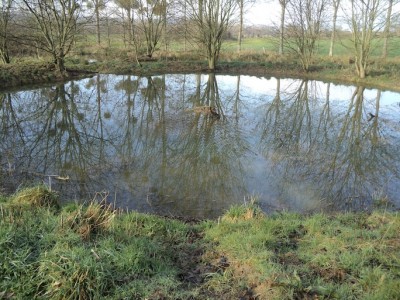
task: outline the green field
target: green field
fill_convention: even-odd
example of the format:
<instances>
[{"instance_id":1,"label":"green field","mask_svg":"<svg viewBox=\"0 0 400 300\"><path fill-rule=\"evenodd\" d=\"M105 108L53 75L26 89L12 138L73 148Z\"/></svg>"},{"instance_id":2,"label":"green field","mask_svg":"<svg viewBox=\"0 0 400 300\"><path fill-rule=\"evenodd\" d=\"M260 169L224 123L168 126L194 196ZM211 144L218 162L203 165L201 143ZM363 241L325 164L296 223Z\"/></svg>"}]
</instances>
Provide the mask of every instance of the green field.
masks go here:
<instances>
[{"instance_id":1,"label":"green field","mask_svg":"<svg viewBox=\"0 0 400 300\"><path fill-rule=\"evenodd\" d=\"M244 38L242 41L242 46L241 48L243 52L254 52L258 53L271 52L278 52L278 39L271 37L267 37L263 38ZM352 56L353 49L351 40L348 38L341 39L340 36L335 43L334 54L338 56ZM93 49L98 48L95 35L86 35L78 37L77 49ZM110 39L110 45L105 38L102 42L102 48L123 49L127 47L123 42L123 37L120 35L112 35ZM388 58L394 58L400 56L400 37L392 37L389 41L389 49ZM318 41L316 55L328 56L330 44L330 38L323 38ZM185 44L183 40L168 40L168 50L172 52L182 52L185 48ZM237 40L231 39L223 41L222 48L222 52L237 52L238 48L238 44ZM383 41L380 39L376 39L372 48L372 56L380 57L382 53L382 45ZM196 45L191 44L187 41L186 46L186 51L192 51L196 49ZM159 50L164 52L165 48L162 39L159 44Z\"/></svg>"},{"instance_id":2,"label":"green field","mask_svg":"<svg viewBox=\"0 0 400 300\"><path fill-rule=\"evenodd\" d=\"M242 47L242 51L247 51L264 52L262 51L277 52L278 50L278 41L273 38L248 38L243 40ZM348 39L345 39L336 41L334 49L334 55L339 56L353 56L352 53L353 50L352 46L352 42ZM391 58L400 57L400 37L397 37L390 39L388 57ZM317 49L316 54L322 56L328 56L329 52L330 43L330 39L321 39L317 45ZM372 47L372 56L380 57L382 53L382 41L377 39L375 43ZM238 47L237 41L233 41L229 40L231 41L226 41L223 45L223 51L237 51Z\"/></svg>"}]
</instances>

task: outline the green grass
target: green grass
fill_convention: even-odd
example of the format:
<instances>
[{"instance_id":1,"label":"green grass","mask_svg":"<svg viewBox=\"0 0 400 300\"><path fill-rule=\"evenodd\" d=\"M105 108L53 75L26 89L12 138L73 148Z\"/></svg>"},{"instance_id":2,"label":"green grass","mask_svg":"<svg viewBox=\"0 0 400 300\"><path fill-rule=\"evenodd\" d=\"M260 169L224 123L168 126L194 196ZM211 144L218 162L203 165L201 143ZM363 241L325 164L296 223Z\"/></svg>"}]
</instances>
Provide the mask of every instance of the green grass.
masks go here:
<instances>
[{"instance_id":1,"label":"green grass","mask_svg":"<svg viewBox=\"0 0 400 300\"><path fill-rule=\"evenodd\" d=\"M231 263L232 273L232 284L239 286L251 283L253 293L258 295L260 299L332 298L337 299L400 299L400 216L396 214L376 212L371 214L362 214L344 213L333 216L319 214L307 216L285 213L263 218L224 220L217 226L210 224L206 231L205 238L216 243L218 252L223 253Z\"/></svg>"},{"instance_id":2,"label":"green grass","mask_svg":"<svg viewBox=\"0 0 400 300\"><path fill-rule=\"evenodd\" d=\"M132 52L128 46L124 44L121 35L111 35L109 44L107 39L103 37L100 47L97 43L95 35L85 35L79 37L76 45L72 52L76 55L102 55L112 57L124 55L123 53ZM261 37L253 38L243 38L241 48L244 53L248 52L260 54L265 53L278 53L278 40L274 37ZM354 56L352 43L349 37L339 35L335 41L334 56L343 56L347 58ZM186 55L184 52L184 40L172 40L168 42L168 50L178 56L188 55L188 53L194 54L198 60L198 55L196 46L188 42L186 44ZM388 58L398 58L400 55L400 37L393 36L389 41ZM330 37L323 37L317 42L316 55L323 56L328 56L330 45ZM236 39L226 39L222 45L221 54L226 55L232 53L236 53L238 49L238 43ZM376 39L372 46L371 58L379 58L382 53L383 39ZM158 49L155 53L156 57L164 54L165 47L161 40Z\"/></svg>"},{"instance_id":3,"label":"green grass","mask_svg":"<svg viewBox=\"0 0 400 300\"><path fill-rule=\"evenodd\" d=\"M188 241L194 229L184 223L136 213L118 213L108 206L92 203L86 206L78 205L67 205L62 211L57 213L45 207L23 206L17 207L10 202L21 194L27 195L27 190L19 192L1 206L0 233L0 298L33 299L37 298L62 299L156 299L155 295L171 295L171 299L193 295L197 291L185 290L179 278L180 273L191 266L186 258L190 255L191 245ZM86 232L91 227L90 234Z\"/></svg>"},{"instance_id":4,"label":"green grass","mask_svg":"<svg viewBox=\"0 0 400 300\"><path fill-rule=\"evenodd\" d=\"M247 51L262 52L266 51L277 52L278 50L278 44L276 39L271 37L267 37L269 38L246 38L242 40L241 50L243 51ZM237 40L228 40L223 43L222 47L222 51L227 51L234 52L238 50L238 44Z\"/></svg>"},{"instance_id":5,"label":"green grass","mask_svg":"<svg viewBox=\"0 0 400 300\"><path fill-rule=\"evenodd\" d=\"M264 52L278 52L278 42L276 38L268 37L263 38L245 38L242 42L242 51L249 51L261 53ZM351 40L347 38L338 38L335 43L334 50L334 56L343 56L348 57L353 56L353 46ZM388 58L395 58L400 56L400 37L392 37L389 41ZM323 56L328 56L330 45L330 38L322 38L317 42L316 55ZM237 40L228 40L223 43L222 52L235 52L238 48ZM382 46L383 44L381 39L376 39L372 46L372 57L380 57L382 54Z\"/></svg>"},{"instance_id":6,"label":"green grass","mask_svg":"<svg viewBox=\"0 0 400 300\"><path fill-rule=\"evenodd\" d=\"M279 213L269 216L264 215L254 203L243 206L234 206L218 220L189 224L176 220L132 212L119 212L104 204L90 203L86 205L69 204L57 211L41 205L15 205L14 200L23 194L26 200L30 190L22 190L9 197L4 197L0 207L0 298L13 299L362 299L400 299L400 215L383 211L371 213L342 213L335 215L316 214L308 216L289 213Z\"/></svg>"}]
</instances>

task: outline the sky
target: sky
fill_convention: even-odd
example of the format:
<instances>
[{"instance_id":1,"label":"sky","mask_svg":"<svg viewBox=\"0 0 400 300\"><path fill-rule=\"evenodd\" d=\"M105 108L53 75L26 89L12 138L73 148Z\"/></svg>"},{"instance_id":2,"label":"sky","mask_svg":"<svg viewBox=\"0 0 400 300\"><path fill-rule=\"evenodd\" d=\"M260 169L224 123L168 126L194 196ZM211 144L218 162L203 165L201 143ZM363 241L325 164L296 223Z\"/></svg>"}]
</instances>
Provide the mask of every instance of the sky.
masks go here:
<instances>
[{"instance_id":1,"label":"sky","mask_svg":"<svg viewBox=\"0 0 400 300\"><path fill-rule=\"evenodd\" d=\"M265 0L263 1L256 1L256 3L252 5L248 5L246 14L245 15L244 21L246 25L270 25L279 24L280 20L280 16L281 8L277 0ZM394 5L392 13L400 13L400 1L395 5ZM339 15L342 14L339 10Z\"/></svg>"},{"instance_id":2,"label":"sky","mask_svg":"<svg viewBox=\"0 0 400 300\"><path fill-rule=\"evenodd\" d=\"M277 23L279 22L280 11L280 7L277 1L267 1L270 3L262 2L258 2L253 5L248 7L248 11L246 12L244 20L245 24L250 25L273 25L274 22Z\"/></svg>"}]
</instances>

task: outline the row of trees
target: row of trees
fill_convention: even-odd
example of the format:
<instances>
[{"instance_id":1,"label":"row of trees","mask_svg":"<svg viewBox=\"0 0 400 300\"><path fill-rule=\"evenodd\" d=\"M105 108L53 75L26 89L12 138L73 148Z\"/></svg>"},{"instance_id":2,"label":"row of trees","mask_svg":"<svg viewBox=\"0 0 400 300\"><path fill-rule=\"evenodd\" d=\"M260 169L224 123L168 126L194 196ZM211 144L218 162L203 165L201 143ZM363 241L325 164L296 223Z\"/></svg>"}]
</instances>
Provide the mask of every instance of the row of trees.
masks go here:
<instances>
[{"instance_id":1,"label":"row of trees","mask_svg":"<svg viewBox=\"0 0 400 300\"><path fill-rule=\"evenodd\" d=\"M60 72L64 71L64 58L73 47L77 34L94 23L96 28L97 43L101 45L101 23L106 20L108 32L110 29L109 20L118 20L123 26L122 32L126 45L134 50L137 59L140 55L152 56L162 43L167 46L171 28L181 27L180 38L194 44L207 59L209 69L214 69L218 61L221 46L228 31L234 23L239 25L238 42L240 52L243 27L243 16L247 9L255 0L97 0L0 0L0 58L3 63L9 63L11 59L10 43L29 46L33 49L50 53ZM392 20L394 16L392 8L396 0L278 0L281 11L280 23L276 28L279 44L279 53L290 52L297 55L305 71L309 70L322 31L331 28L331 43L329 55L333 55L336 38L336 25L339 15L343 15L343 21L352 33L352 53L354 57L357 74L362 78L367 75L369 57L373 40L379 36L384 38L383 56L386 58Z\"/></svg>"},{"instance_id":2,"label":"row of trees","mask_svg":"<svg viewBox=\"0 0 400 300\"><path fill-rule=\"evenodd\" d=\"M331 30L331 34L329 56L333 56L335 41L336 43L338 15L342 16L340 20L344 26L348 28L351 33L351 46L348 51L355 57L355 66L357 74L360 78L364 78L367 74L370 55L375 39L383 39L383 46L382 57L386 59L388 51L388 41L390 36L391 24L392 19L398 18L398 13L393 15L392 10L396 0L332 0L328 1L320 0L279 0L281 7L280 42L279 52L283 53L284 46L290 51L297 54L305 71L309 70L311 61L315 51L317 42L321 35L322 30L329 26Z\"/></svg>"},{"instance_id":3,"label":"row of trees","mask_svg":"<svg viewBox=\"0 0 400 300\"><path fill-rule=\"evenodd\" d=\"M1 0L0 19L0 59L5 63L10 63L10 45L22 46L49 53L60 71L64 71L64 59L71 49L75 40L75 37L79 29L79 21L83 13L81 1L61 0L42 1L40 0Z\"/></svg>"},{"instance_id":4,"label":"row of trees","mask_svg":"<svg viewBox=\"0 0 400 300\"><path fill-rule=\"evenodd\" d=\"M97 44L101 43L100 25L103 12L107 16L107 20L118 19L123 25L124 42L135 50L136 55L144 53L150 58L157 49L162 39L167 39L167 23L177 23L183 20L192 25L186 27L185 34L192 37L192 41L201 45L201 49L208 59L210 69L214 69L220 50L223 37L232 21L238 4L230 0L203 0L199 1L191 0L186 0L179 6L165 0L118 0L112 1L100 0L0 0L0 58L3 63L10 63L10 44L15 44L27 46L38 51L45 51L51 55L60 72L64 71L64 58L72 48L78 33L94 22L96 26L97 36Z\"/></svg>"}]
</instances>

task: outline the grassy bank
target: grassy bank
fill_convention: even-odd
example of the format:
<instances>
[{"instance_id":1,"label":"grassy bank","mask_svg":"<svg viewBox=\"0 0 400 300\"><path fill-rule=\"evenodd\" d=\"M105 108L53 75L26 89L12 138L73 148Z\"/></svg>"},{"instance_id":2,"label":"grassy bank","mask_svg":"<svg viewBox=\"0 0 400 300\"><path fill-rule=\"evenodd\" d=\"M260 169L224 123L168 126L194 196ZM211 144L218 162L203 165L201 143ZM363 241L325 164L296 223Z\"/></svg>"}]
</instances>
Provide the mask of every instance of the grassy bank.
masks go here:
<instances>
[{"instance_id":1,"label":"grassy bank","mask_svg":"<svg viewBox=\"0 0 400 300\"><path fill-rule=\"evenodd\" d=\"M76 54L67 59L66 66L68 71L63 78L55 70L54 66L46 61L32 60L24 60L7 65L0 65L0 89L6 89L28 85L46 83L88 76L94 72L102 73L127 74L142 76L170 73L186 73L207 72L207 62L201 58L197 52L184 52L180 51L166 53L160 52L151 60L142 60L140 67L136 62L134 55L129 50L101 48L85 52L83 56ZM331 58L324 55L317 55L309 72L304 72L296 59L290 55L280 56L269 50L245 50L240 53L227 50L222 52L216 72L224 74L241 74L245 75L303 78L346 84L360 84L371 87L400 91L398 80L400 76L400 59L393 57L383 60L378 57L373 58L369 74L366 79L359 79L355 73L354 65L349 62L350 56L345 54Z\"/></svg>"},{"instance_id":2,"label":"grassy bank","mask_svg":"<svg viewBox=\"0 0 400 300\"><path fill-rule=\"evenodd\" d=\"M0 298L15 299L257 299L400 299L400 217L397 213L379 212L368 214L343 213L333 216L319 214L308 216L284 213L266 216L254 205L232 207L220 220L191 223L133 212L126 213L119 212L104 204L70 205L60 207L57 202L57 195L42 186L20 191L9 197L0 197Z\"/></svg>"}]
</instances>

